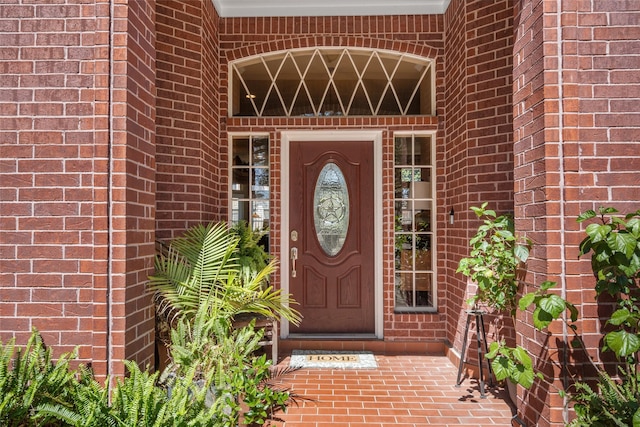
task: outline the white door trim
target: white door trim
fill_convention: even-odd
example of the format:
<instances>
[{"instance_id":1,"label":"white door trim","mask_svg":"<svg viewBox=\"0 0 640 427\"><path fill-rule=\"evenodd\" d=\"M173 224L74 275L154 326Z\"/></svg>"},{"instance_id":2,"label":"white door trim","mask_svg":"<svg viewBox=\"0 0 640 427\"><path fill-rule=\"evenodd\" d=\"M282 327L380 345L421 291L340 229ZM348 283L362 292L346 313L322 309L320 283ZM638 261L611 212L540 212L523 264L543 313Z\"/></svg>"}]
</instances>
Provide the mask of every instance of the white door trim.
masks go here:
<instances>
[{"instance_id":1,"label":"white door trim","mask_svg":"<svg viewBox=\"0 0 640 427\"><path fill-rule=\"evenodd\" d=\"M290 141L310 142L317 141L372 141L374 153L374 270L375 281L374 286L375 338L383 339L383 257L382 250L383 246L382 223L383 208L382 199L382 146L383 130L332 130L328 131L310 130L283 130L281 134L280 142L281 146L281 205L280 209L281 225L281 244L279 256L281 268L281 288L284 294L289 294L289 276L290 268L289 249L289 193L289 169ZM289 322L283 319L281 325L281 338L287 338L289 334Z\"/></svg>"}]
</instances>

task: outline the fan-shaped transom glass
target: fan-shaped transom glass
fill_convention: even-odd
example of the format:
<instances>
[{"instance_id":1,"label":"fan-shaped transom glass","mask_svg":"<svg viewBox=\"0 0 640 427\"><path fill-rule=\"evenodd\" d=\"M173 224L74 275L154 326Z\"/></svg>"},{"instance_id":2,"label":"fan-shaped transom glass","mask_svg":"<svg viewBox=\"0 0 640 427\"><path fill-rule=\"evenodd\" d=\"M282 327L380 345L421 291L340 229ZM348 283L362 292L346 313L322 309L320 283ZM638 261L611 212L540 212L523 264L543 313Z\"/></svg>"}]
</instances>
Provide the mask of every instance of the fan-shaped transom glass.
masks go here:
<instances>
[{"instance_id":1,"label":"fan-shaped transom glass","mask_svg":"<svg viewBox=\"0 0 640 427\"><path fill-rule=\"evenodd\" d=\"M232 83L230 87L230 115L235 116L332 116L421 115L434 115L434 65L432 60L416 56L389 51L349 48L313 48L278 52L238 60L230 64Z\"/></svg>"},{"instance_id":2,"label":"fan-shaped transom glass","mask_svg":"<svg viewBox=\"0 0 640 427\"><path fill-rule=\"evenodd\" d=\"M314 224L318 242L327 255L334 256L338 254L344 245L349 225L349 194L344 175L339 167L334 163L329 163L324 166L319 175L316 184L314 194Z\"/></svg>"}]
</instances>

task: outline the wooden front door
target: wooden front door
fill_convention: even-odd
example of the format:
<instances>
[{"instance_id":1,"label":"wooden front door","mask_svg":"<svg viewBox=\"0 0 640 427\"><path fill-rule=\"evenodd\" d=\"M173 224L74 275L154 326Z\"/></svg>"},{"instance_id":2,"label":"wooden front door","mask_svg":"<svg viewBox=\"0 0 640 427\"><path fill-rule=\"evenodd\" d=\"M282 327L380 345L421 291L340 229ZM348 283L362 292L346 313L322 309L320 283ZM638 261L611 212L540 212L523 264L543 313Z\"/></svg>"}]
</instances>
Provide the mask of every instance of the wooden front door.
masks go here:
<instances>
[{"instance_id":1,"label":"wooden front door","mask_svg":"<svg viewBox=\"0 0 640 427\"><path fill-rule=\"evenodd\" d=\"M375 332L374 289L374 230L373 145L372 141L326 142L300 142L292 141L290 147L290 216L289 245L291 253L289 277L291 294L299 304L298 308L304 317L299 327L291 326L291 333L320 334L369 334Z\"/></svg>"}]
</instances>

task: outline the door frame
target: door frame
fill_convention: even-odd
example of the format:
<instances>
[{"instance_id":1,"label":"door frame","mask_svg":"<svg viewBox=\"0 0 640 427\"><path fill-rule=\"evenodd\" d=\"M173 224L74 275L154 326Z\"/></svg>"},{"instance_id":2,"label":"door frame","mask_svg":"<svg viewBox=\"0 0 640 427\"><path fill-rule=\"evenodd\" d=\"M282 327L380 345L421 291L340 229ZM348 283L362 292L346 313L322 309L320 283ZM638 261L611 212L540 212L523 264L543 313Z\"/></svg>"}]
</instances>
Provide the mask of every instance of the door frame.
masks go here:
<instances>
[{"instance_id":1,"label":"door frame","mask_svg":"<svg viewBox=\"0 0 640 427\"><path fill-rule=\"evenodd\" d=\"M289 252L290 248L289 241L290 228L289 223L289 187L290 141L311 142L334 141L371 141L373 146L374 164L374 175L373 179L374 197L374 301L375 330L374 337L367 333L365 337L383 339L383 228L382 219L383 213L382 190L382 173L375 173L375 171L382 171L382 148L383 130L282 130L280 140L281 152L281 197L280 250L279 257L281 269L281 288L284 293L289 293L289 279L290 263ZM288 338L290 334L289 329L289 322L282 318L280 334L280 338ZM362 337L362 335L358 334L323 335L313 334L314 338Z\"/></svg>"}]
</instances>

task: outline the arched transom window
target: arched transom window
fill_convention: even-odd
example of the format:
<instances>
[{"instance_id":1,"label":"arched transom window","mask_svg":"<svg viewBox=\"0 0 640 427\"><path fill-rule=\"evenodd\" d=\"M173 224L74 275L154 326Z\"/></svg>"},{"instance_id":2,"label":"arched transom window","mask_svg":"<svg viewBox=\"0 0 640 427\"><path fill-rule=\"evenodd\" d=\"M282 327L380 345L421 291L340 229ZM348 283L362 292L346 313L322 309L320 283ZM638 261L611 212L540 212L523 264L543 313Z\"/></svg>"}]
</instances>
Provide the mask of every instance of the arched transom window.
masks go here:
<instances>
[{"instance_id":1,"label":"arched transom window","mask_svg":"<svg viewBox=\"0 0 640 427\"><path fill-rule=\"evenodd\" d=\"M275 116L297 117L302 116L348 116L405 115L434 115L434 64L432 60L416 56L390 51L350 48L314 48L278 52L241 59L230 64L232 80L230 87L230 116L254 116L258 117Z\"/></svg>"}]
</instances>

